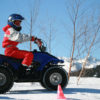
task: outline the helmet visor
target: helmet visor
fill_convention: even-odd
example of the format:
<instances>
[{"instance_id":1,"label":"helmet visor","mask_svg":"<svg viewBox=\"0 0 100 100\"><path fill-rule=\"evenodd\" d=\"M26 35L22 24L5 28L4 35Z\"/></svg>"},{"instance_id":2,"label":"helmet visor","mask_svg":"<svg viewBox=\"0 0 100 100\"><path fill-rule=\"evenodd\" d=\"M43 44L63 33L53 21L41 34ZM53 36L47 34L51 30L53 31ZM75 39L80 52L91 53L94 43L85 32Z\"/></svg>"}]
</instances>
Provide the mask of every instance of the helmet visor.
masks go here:
<instances>
[{"instance_id":1,"label":"helmet visor","mask_svg":"<svg viewBox=\"0 0 100 100\"><path fill-rule=\"evenodd\" d=\"M21 20L17 20L13 21L14 25L16 25L18 27L22 26L21 25Z\"/></svg>"}]
</instances>

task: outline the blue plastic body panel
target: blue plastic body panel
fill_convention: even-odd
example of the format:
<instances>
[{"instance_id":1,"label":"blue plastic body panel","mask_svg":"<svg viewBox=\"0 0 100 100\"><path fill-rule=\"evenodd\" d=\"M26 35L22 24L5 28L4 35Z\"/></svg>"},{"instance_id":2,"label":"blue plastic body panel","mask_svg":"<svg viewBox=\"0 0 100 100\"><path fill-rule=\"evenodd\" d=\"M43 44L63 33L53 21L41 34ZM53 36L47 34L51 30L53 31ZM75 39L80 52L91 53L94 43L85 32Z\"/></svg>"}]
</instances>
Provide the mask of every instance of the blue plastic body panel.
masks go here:
<instances>
[{"instance_id":1,"label":"blue plastic body panel","mask_svg":"<svg viewBox=\"0 0 100 100\"><path fill-rule=\"evenodd\" d=\"M49 62L53 62L51 63L56 64L60 62L61 63L65 62L64 61L59 59L54 56L50 55L49 53L41 52L34 52L33 55L34 53L34 57L33 61L39 62L40 64L41 65L37 68L37 72L38 71L44 70L43 69L47 63L48 64ZM21 66L21 60L9 57L2 55L0 55L0 64L4 63L2 62L7 62L15 68L13 69L17 69L16 70L20 67L18 66Z\"/></svg>"},{"instance_id":2,"label":"blue plastic body panel","mask_svg":"<svg viewBox=\"0 0 100 100\"><path fill-rule=\"evenodd\" d=\"M65 62L64 61L57 58L53 56L48 53L40 52L36 52L38 53L34 53L34 59L32 60L39 62L40 64L40 65L37 70L42 70L45 66L47 64L50 62L53 62L51 63L56 64L60 62L61 63Z\"/></svg>"},{"instance_id":3,"label":"blue plastic body panel","mask_svg":"<svg viewBox=\"0 0 100 100\"><path fill-rule=\"evenodd\" d=\"M3 62L8 62L10 65L14 67L14 69L18 70L17 69L20 67L18 66L22 66L21 65L20 61L16 61L19 59L16 59L2 55L0 55L0 64L5 63Z\"/></svg>"}]
</instances>

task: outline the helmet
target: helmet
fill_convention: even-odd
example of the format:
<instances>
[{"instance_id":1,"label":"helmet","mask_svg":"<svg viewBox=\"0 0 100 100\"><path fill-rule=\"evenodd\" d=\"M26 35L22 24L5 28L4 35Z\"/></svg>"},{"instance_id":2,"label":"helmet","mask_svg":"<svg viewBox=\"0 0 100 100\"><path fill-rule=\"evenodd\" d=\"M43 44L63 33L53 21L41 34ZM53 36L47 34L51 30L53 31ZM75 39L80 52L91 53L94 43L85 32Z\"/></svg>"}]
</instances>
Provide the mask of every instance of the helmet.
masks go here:
<instances>
[{"instance_id":1,"label":"helmet","mask_svg":"<svg viewBox=\"0 0 100 100\"><path fill-rule=\"evenodd\" d=\"M24 17L20 16L22 15L17 14L13 14L9 16L8 21L8 25L9 25L15 29L15 30L20 31L21 30L21 26L18 26L14 24L14 21L19 20L20 21L24 20Z\"/></svg>"}]
</instances>

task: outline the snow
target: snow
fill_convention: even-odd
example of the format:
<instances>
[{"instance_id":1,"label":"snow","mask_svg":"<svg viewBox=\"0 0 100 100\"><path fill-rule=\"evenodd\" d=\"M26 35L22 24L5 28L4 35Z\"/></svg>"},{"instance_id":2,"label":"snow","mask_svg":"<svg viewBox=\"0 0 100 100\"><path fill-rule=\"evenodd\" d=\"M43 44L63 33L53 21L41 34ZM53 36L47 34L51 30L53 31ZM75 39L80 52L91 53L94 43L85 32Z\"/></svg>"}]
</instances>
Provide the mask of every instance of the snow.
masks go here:
<instances>
[{"instance_id":1,"label":"snow","mask_svg":"<svg viewBox=\"0 0 100 100\"><path fill-rule=\"evenodd\" d=\"M94 78L90 77L92 78L87 77L85 78L81 78L79 82L79 85L76 84L77 80L77 77L71 77L68 85L67 86L63 91L64 95L67 99L65 100L100 100L100 78ZM0 100L8 100L6 99L11 100L58 100L57 97L57 91L49 91L43 88L42 87L39 83L15 83L13 87L10 91L5 94L0 95Z\"/></svg>"},{"instance_id":2,"label":"snow","mask_svg":"<svg viewBox=\"0 0 100 100\"><path fill-rule=\"evenodd\" d=\"M89 56L87 60L87 62L85 68L88 68L86 69L97 67L95 66L100 65L100 60L95 58L91 56ZM71 70L72 71L77 71L81 69L82 67L83 62L84 64L85 59L75 59L73 60L73 64ZM69 71L70 59L65 57L61 57L63 58L59 58L64 60L64 67L66 71L67 69L67 73Z\"/></svg>"}]
</instances>

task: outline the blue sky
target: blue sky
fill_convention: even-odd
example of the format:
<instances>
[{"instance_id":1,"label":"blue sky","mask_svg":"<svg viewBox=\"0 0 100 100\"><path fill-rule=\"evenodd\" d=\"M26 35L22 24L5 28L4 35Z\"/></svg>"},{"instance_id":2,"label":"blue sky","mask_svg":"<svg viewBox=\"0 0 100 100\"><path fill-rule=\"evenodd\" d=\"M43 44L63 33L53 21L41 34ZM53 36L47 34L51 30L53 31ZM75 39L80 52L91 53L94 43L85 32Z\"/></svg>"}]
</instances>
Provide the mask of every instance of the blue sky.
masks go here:
<instances>
[{"instance_id":1,"label":"blue sky","mask_svg":"<svg viewBox=\"0 0 100 100\"><path fill-rule=\"evenodd\" d=\"M50 23L52 22L52 26L55 31L53 31L54 36L52 42L52 54L58 56L63 56L68 57L70 56L71 44L72 39L69 35L65 28L64 27L63 23L66 23L70 25L71 23L66 12L65 6L65 2L66 0L41 0L41 2L39 8L39 13L36 22L35 22L33 35L34 35L43 39L44 40L46 40L44 36L43 38L43 31L40 30L40 27L46 27L47 34L50 29L49 24ZM30 9L32 9L32 6L34 2L34 0L1 0L0 3L0 53L2 54L4 53L4 49L2 47L2 43L4 32L3 33L2 29L7 23L8 16L13 13L18 13L25 17L26 20L22 23L22 25L23 29L22 29L21 33L25 33L29 34L29 27L27 23L28 22L30 22ZM83 6L89 7L91 8L90 4L92 4L92 7L99 7L100 3L100 0L87 0L86 4ZM29 43L22 43L24 44L20 44L18 47L21 49L29 50ZM92 53L91 51L91 55L93 55L95 57L100 59L99 55L100 47L98 50L94 49ZM33 43L33 48L37 47L34 44ZM70 0L67 0L68 1Z\"/></svg>"}]
</instances>

